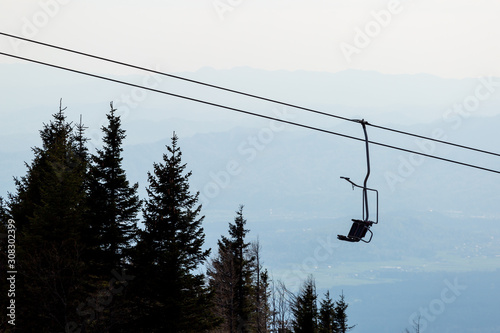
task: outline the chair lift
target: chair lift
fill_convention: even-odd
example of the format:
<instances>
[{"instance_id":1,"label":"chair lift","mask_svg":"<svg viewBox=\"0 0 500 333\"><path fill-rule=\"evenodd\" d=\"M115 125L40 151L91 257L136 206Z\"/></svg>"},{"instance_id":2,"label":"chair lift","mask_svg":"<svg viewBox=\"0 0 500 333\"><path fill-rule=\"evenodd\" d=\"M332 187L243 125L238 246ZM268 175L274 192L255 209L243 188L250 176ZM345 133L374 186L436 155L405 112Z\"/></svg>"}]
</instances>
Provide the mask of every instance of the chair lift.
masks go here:
<instances>
[{"instance_id":1,"label":"chair lift","mask_svg":"<svg viewBox=\"0 0 500 333\"><path fill-rule=\"evenodd\" d=\"M353 188L356 187L363 189L362 197L363 195L362 206L362 219L352 219L353 224L347 236L342 235L338 235L338 239L341 240L351 242L357 242L361 241L368 243L372 240L373 234L370 228L373 224L378 224L378 191L367 187L367 182L370 175L369 145L366 127L368 123L363 119L358 121L362 125L364 132L366 146L367 168L367 173L364 181L364 185L360 186L351 181L349 177L339 177L349 182ZM376 217L375 221L369 220L368 191L374 191L376 194ZM371 237L367 240L364 239L368 231Z\"/></svg>"}]
</instances>

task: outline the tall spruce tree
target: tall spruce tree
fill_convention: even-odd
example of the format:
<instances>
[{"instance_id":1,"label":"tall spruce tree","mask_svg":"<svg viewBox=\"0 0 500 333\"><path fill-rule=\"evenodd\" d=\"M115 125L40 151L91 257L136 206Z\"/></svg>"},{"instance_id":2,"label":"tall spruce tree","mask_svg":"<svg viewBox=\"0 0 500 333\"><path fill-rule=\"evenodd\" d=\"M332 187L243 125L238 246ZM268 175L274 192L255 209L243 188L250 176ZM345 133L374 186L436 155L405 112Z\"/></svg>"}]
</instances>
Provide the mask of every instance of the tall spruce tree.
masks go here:
<instances>
[{"instance_id":1,"label":"tall spruce tree","mask_svg":"<svg viewBox=\"0 0 500 333\"><path fill-rule=\"evenodd\" d=\"M294 333L312 333L316 332L318 311L317 306L317 297L315 283L312 276L309 276L304 283L301 289L295 299L292 305L292 312L294 317L293 324Z\"/></svg>"},{"instance_id":2,"label":"tall spruce tree","mask_svg":"<svg viewBox=\"0 0 500 333\"><path fill-rule=\"evenodd\" d=\"M326 292L325 297L321 302L320 307L318 321L318 333L334 333L338 332L337 323L335 319L335 303L330 297L329 291Z\"/></svg>"},{"instance_id":3,"label":"tall spruce tree","mask_svg":"<svg viewBox=\"0 0 500 333\"><path fill-rule=\"evenodd\" d=\"M66 121L65 109L60 106L59 112L53 115L53 120L40 131L43 147L33 149L35 157L28 167L27 175L16 180L16 193L10 195L9 210L18 227L16 235L18 277L16 281L16 309L23 317L15 327L21 331L36 331L41 332L64 331L68 321L78 317L75 310L78 302L83 298L85 262L83 259L86 248L83 237L85 229L85 177L87 165L84 157L79 153L77 141L72 124Z\"/></svg>"},{"instance_id":4,"label":"tall spruce tree","mask_svg":"<svg viewBox=\"0 0 500 333\"><path fill-rule=\"evenodd\" d=\"M83 307L80 312L85 314L85 320L81 328L89 332L97 332L108 331L129 316L127 307L131 305L124 298L122 292L115 292L112 298L103 298L103 290L110 288L115 291L124 289L123 281L109 283L117 273L125 275L130 262L130 256L138 230L136 217L140 207L140 201L137 194L138 184L130 185L122 166L122 145L125 138L125 131L121 126L121 120L110 102L110 111L107 115L108 125L101 128L103 135L103 147L96 150L95 155L90 156L90 165L87 180L88 194L87 201L88 211L86 215L88 227L86 231L87 252L86 260L89 264L87 274L91 288L89 295L91 299L100 300L101 304L94 306L96 310L92 311L92 306ZM79 151L85 152L86 148L78 134L77 139ZM80 124L77 128L77 134L82 130Z\"/></svg>"},{"instance_id":5,"label":"tall spruce tree","mask_svg":"<svg viewBox=\"0 0 500 333\"><path fill-rule=\"evenodd\" d=\"M186 164L181 161L181 151L178 145L178 138L174 133L171 146L167 146L168 153L163 154L163 163L154 163L154 173L148 173L149 185L147 189L148 198L145 202L144 215L145 229L137 246L134 261L137 277L134 281L137 308L133 311L135 318L128 328L136 327L138 332L191 332L202 331L213 327L216 322L212 315L210 294L205 285L204 275L194 271L208 258L209 251L202 248L205 238L204 230L201 225L204 217L199 217L201 208L198 204L199 193L191 194L189 190L189 179L191 172L185 173Z\"/></svg>"},{"instance_id":6,"label":"tall spruce tree","mask_svg":"<svg viewBox=\"0 0 500 333\"><path fill-rule=\"evenodd\" d=\"M130 185L122 166L123 159L121 155L123 151L122 144L126 136L125 130L121 128L121 119L116 113L112 103L110 103L111 111L107 114L108 126L102 128L104 145L102 149L98 149L96 154L92 156L89 177L89 221L94 234L95 246L95 255L91 261L100 267L103 273L109 275L112 269L118 270L125 265L133 241L137 235L137 216L141 203L137 194L138 184Z\"/></svg>"},{"instance_id":7,"label":"tall spruce tree","mask_svg":"<svg viewBox=\"0 0 500 333\"><path fill-rule=\"evenodd\" d=\"M255 304L252 299L253 285L252 276L253 264L254 258L249 256L249 243L245 241L245 237L249 230L245 229L246 221L243 216L243 206L240 206L233 223L229 223L229 238L222 236L218 243L218 256L211 261L208 269L209 283L215 293L215 306L217 315L224 319L223 330L231 333L240 332L249 332L251 328L255 327L254 319L251 315L255 313Z\"/></svg>"},{"instance_id":8,"label":"tall spruce tree","mask_svg":"<svg viewBox=\"0 0 500 333\"><path fill-rule=\"evenodd\" d=\"M347 318L348 318L346 311L349 305L345 302L345 298L343 292L342 293L338 301L336 301L335 312L335 324L337 328L337 332L341 333L345 333L353 329L356 325L350 326L349 327L348 322Z\"/></svg>"}]
</instances>

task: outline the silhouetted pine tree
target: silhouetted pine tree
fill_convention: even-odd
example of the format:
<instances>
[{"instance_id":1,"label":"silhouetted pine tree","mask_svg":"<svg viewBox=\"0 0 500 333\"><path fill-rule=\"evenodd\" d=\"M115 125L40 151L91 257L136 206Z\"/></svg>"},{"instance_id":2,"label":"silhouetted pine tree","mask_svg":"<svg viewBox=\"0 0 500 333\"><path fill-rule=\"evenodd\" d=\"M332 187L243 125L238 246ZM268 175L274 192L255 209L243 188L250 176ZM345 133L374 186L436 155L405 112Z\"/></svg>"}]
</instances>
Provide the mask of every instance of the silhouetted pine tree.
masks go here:
<instances>
[{"instance_id":1,"label":"silhouetted pine tree","mask_svg":"<svg viewBox=\"0 0 500 333\"><path fill-rule=\"evenodd\" d=\"M88 208L86 216L87 225L86 234L87 251L85 258L89 265L87 270L88 282L91 287L90 298L102 303L96 306L98 311L90 309L92 306L85 306L83 312L90 313L85 315L84 329L89 332L100 332L107 331L128 316L127 304L122 296L123 292L115 292L110 295L108 289L117 290L124 289L120 282L109 283L114 277L113 271L122 274L126 270L133 242L137 236L137 214L140 208L140 202L137 192L138 184L130 185L122 166L122 144L125 137L125 131L121 127L120 117L116 115L112 103L110 103L111 110L107 115L108 125L101 128L103 135L103 149L97 149L96 154L90 157L90 165L86 184L88 188L87 204ZM82 154L86 153L85 142L79 139L80 135L76 135L79 150ZM79 134L82 129L81 124L77 129Z\"/></svg>"},{"instance_id":2,"label":"silhouetted pine tree","mask_svg":"<svg viewBox=\"0 0 500 333\"><path fill-rule=\"evenodd\" d=\"M344 295L342 291L342 293L338 301L336 301L335 312L335 324L337 328L337 332L342 333L344 333L352 329L357 325L349 326L348 324L346 311L348 307L348 305L345 301Z\"/></svg>"},{"instance_id":3,"label":"silhouetted pine tree","mask_svg":"<svg viewBox=\"0 0 500 333\"><path fill-rule=\"evenodd\" d=\"M80 152L73 126L65 120L64 109L60 105L59 112L53 115L54 119L41 130L42 148L34 148L34 159L28 167L27 175L16 180L16 193L10 195L9 210L18 228L16 235L18 273L16 284L16 311L24 317L15 326L21 331L34 331L43 332L64 331L68 320L79 319L75 310L79 301L84 297L84 280L85 262L83 258L86 249L84 236L86 227L84 217L86 209L85 187L86 163Z\"/></svg>"},{"instance_id":4,"label":"silhouetted pine tree","mask_svg":"<svg viewBox=\"0 0 500 333\"><path fill-rule=\"evenodd\" d=\"M238 279L235 268L232 251L219 240L218 243L218 252L216 257L210 260L207 270L207 274L209 281L209 285L214 294L214 312L216 316L222 320L221 326L215 332L235 332L237 327L236 303L234 303L235 293L235 287Z\"/></svg>"},{"instance_id":5,"label":"silhouetted pine tree","mask_svg":"<svg viewBox=\"0 0 500 333\"><path fill-rule=\"evenodd\" d=\"M335 319L335 302L330 298L329 291L326 292L325 297L321 302L320 307L318 321L318 333L334 333L338 332L337 323Z\"/></svg>"},{"instance_id":6,"label":"silhouetted pine tree","mask_svg":"<svg viewBox=\"0 0 500 333\"><path fill-rule=\"evenodd\" d=\"M229 222L229 232L230 238L222 236L218 243L218 256L211 261L208 269L209 283L215 293L215 306L217 315L224 319L223 330L229 332L249 332L251 328L256 327L252 315L255 311L255 304L252 299L253 285L252 277L253 263L254 258L248 256L248 248L250 244L244 240L248 231L245 227L246 221L243 216L243 206L240 206L233 224Z\"/></svg>"},{"instance_id":7,"label":"silhouetted pine tree","mask_svg":"<svg viewBox=\"0 0 500 333\"><path fill-rule=\"evenodd\" d=\"M122 166L122 143L126 136L125 130L121 128L121 121L119 116L115 114L116 110L110 102L111 111L107 114L108 126L102 128L104 145L102 149L98 149L96 155L92 156L89 177L89 218L91 227L96 237L96 252L93 261L102 269L102 273L109 275L112 269L119 270L124 267L128 253L131 247L131 242L137 237L137 215L141 204L137 194L138 184L130 185Z\"/></svg>"},{"instance_id":8,"label":"silhouetted pine tree","mask_svg":"<svg viewBox=\"0 0 500 333\"><path fill-rule=\"evenodd\" d=\"M315 283L312 276L309 276L304 283L301 289L295 299L292 305L292 312L294 317L293 322L293 328L295 333L312 333L316 332L318 311L317 306L317 297Z\"/></svg>"},{"instance_id":9,"label":"silhouetted pine tree","mask_svg":"<svg viewBox=\"0 0 500 333\"><path fill-rule=\"evenodd\" d=\"M198 193L192 195L189 190L189 179L191 172L185 173L186 164L182 164L180 149L177 144L178 139L174 132L171 146L167 146L168 152L163 155L163 163L154 163L154 173L148 173L149 185L147 189L148 196L144 209L145 229L137 246L134 261L136 278L133 282L136 308L132 310L133 322L126 326L138 332L197 332L212 328L216 322L212 314L210 294L204 283L204 275L194 272L206 259L210 251L202 249L205 237L202 225L203 217L199 217L201 207L198 203Z\"/></svg>"}]
</instances>

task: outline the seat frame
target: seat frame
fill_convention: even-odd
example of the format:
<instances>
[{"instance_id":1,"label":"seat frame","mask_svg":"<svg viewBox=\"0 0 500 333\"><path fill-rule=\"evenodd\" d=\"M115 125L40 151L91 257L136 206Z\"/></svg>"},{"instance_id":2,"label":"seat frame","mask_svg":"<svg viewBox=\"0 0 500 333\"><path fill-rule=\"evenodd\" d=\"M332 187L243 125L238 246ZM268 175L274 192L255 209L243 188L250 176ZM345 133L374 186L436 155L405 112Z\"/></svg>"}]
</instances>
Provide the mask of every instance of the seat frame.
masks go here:
<instances>
[{"instance_id":1,"label":"seat frame","mask_svg":"<svg viewBox=\"0 0 500 333\"><path fill-rule=\"evenodd\" d=\"M371 221L365 221L356 219L352 219L353 223L349 232L347 236L342 235L338 235L338 239L341 240L351 242L357 242L362 241L366 243L370 242L373 236L373 234L370 228L375 222ZM366 236L367 231L370 233L370 238L367 240L362 239Z\"/></svg>"}]
</instances>

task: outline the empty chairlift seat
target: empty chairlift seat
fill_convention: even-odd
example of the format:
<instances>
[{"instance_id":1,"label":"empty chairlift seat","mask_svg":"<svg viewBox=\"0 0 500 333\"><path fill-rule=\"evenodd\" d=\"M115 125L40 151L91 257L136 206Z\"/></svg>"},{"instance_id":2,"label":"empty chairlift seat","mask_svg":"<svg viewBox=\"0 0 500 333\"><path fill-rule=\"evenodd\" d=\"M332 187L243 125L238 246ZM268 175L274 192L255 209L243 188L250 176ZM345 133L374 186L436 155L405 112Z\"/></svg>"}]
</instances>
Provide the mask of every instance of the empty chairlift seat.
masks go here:
<instances>
[{"instance_id":1,"label":"empty chairlift seat","mask_svg":"<svg viewBox=\"0 0 500 333\"><path fill-rule=\"evenodd\" d=\"M356 219L352 219L353 223L349 232L347 236L342 235L338 235L338 239L340 240L352 242L359 242L360 240L367 243L371 241L373 234L370 229L374 222L370 221L365 221ZM370 233L370 237L367 241L363 239L366 235L368 231Z\"/></svg>"}]
</instances>

